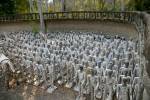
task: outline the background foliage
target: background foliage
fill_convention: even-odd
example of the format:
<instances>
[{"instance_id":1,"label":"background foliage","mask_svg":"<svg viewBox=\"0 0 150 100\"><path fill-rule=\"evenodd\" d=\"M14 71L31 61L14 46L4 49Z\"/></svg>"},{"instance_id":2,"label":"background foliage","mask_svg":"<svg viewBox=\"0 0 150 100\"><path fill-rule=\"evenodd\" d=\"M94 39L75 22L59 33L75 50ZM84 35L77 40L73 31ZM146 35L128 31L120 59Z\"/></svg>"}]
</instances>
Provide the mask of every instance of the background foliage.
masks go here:
<instances>
[{"instance_id":1,"label":"background foliage","mask_svg":"<svg viewBox=\"0 0 150 100\"><path fill-rule=\"evenodd\" d=\"M54 1L48 4L49 5L48 10L45 10L45 6L46 4L45 0L43 0L43 9L44 13L46 11L50 12L57 11L120 11L121 9L121 0L52 0ZM30 9L29 0L0 0L0 15L8 14L19 13L29 13L30 11ZM150 11L150 0L124 0L124 7L126 11L138 10L139 11ZM37 7L37 0L33 0L34 11L32 12L38 12Z\"/></svg>"}]
</instances>

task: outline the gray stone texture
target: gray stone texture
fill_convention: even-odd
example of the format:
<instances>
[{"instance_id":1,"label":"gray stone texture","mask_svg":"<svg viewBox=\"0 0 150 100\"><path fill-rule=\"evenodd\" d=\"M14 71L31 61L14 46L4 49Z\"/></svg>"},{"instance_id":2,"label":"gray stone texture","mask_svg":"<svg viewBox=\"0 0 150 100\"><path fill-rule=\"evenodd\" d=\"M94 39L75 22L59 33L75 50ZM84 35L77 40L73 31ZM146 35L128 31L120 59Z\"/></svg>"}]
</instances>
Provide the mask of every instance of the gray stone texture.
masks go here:
<instances>
[{"instance_id":1,"label":"gray stone texture","mask_svg":"<svg viewBox=\"0 0 150 100\"><path fill-rule=\"evenodd\" d=\"M144 53L146 60L146 68L144 70L144 76L143 77L145 89L146 89L147 93L146 92L147 98L146 96L145 100L150 100L150 15L146 14L143 14L144 16L143 20L144 19L145 26L146 24L145 37L145 44Z\"/></svg>"}]
</instances>

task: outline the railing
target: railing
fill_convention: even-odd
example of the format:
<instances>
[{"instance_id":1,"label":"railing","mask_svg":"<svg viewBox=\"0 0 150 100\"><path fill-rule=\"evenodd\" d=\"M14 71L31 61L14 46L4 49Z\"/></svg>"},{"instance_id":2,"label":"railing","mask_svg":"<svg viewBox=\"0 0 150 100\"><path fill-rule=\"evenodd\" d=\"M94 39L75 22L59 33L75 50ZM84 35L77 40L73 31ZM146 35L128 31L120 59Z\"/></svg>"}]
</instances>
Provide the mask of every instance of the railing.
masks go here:
<instances>
[{"instance_id":1,"label":"railing","mask_svg":"<svg viewBox=\"0 0 150 100\"><path fill-rule=\"evenodd\" d=\"M61 12L47 13L43 13L44 19L45 21L52 20L106 20L110 21L125 22L132 24L134 24L139 32L140 33L146 30L145 29L146 24L143 19L143 13L141 12L105 12L89 11L75 11L73 12ZM26 14L22 14L8 15L0 16L0 23L10 22L14 22L29 21L39 21L40 18L38 13L28 13Z\"/></svg>"},{"instance_id":2,"label":"railing","mask_svg":"<svg viewBox=\"0 0 150 100\"><path fill-rule=\"evenodd\" d=\"M133 24L138 28L136 29L140 31L140 28L143 28L144 24L143 26L143 21L141 12L105 12L89 11L75 11L73 12L61 12L47 13L43 13L44 19L45 21L52 20L106 20L110 21L125 22ZM8 15L0 16L0 23L10 22L14 22L29 21L39 21L40 18L38 13L28 13L26 14L22 14Z\"/></svg>"},{"instance_id":3,"label":"railing","mask_svg":"<svg viewBox=\"0 0 150 100\"><path fill-rule=\"evenodd\" d=\"M138 12L104 12L88 11L80 11L76 12L61 12L47 13L43 13L44 17L44 20L64 20L68 19L69 21L69 19L74 20L109 20L118 21L129 22L133 22L137 16L138 17L139 17L137 13ZM39 14L37 13L29 13L27 14L22 14L8 15L0 16L0 22L10 22L27 21L34 21L39 20Z\"/></svg>"}]
</instances>

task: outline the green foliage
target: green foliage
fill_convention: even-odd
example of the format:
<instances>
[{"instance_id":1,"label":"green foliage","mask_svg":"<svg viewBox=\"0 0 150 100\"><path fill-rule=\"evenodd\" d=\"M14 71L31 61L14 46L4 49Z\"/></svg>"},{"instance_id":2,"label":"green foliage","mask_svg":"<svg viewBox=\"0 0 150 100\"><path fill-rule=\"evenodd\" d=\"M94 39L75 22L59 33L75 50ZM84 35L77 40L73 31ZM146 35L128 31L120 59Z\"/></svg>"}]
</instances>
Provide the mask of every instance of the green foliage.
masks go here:
<instances>
[{"instance_id":1,"label":"green foliage","mask_svg":"<svg viewBox=\"0 0 150 100\"><path fill-rule=\"evenodd\" d=\"M28 0L0 0L0 14L2 15L7 14L22 13L26 13L30 10L27 9L29 9L29 5Z\"/></svg>"},{"instance_id":2,"label":"green foliage","mask_svg":"<svg viewBox=\"0 0 150 100\"><path fill-rule=\"evenodd\" d=\"M16 13L28 13L29 11L29 4L28 0L13 0L15 1L15 5Z\"/></svg>"},{"instance_id":3,"label":"green foliage","mask_svg":"<svg viewBox=\"0 0 150 100\"><path fill-rule=\"evenodd\" d=\"M135 3L135 8L136 10L140 10L140 11L144 10L144 6L143 8L144 4L145 1L144 0L137 0Z\"/></svg>"},{"instance_id":4,"label":"green foliage","mask_svg":"<svg viewBox=\"0 0 150 100\"><path fill-rule=\"evenodd\" d=\"M34 33L34 36L39 32L37 27L33 27L32 30L33 35Z\"/></svg>"},{"instance_id":5,"label":"green foliage","mask_svg":"<svg viewBox=\"0 0 150 100\"><path fill-rule=\"evenodd\" d=\"M39 33L39 28L37 23L33 22L32 21L30 25L32 28L32 32L34 35L34 36Z\"/></svg>"},{"instance_id":6,"label":"green foliage","mask_svg":"<svg viewBox=\"0 0 150 100\"><path fill-rule=\"evenodd\" d=\"M106 0L65 0L65 5L64 3L65 9L65 11L120 11L121 7L120 4L121 6L120 0L113 0L112 3L106 2ZM8 14L21 13L28 13L30 12L30 8L29 1L27 0L0 0L0 15ZM125 9L126 11L131 10L137 10L141 11L148 10L150 11L150 0L124 0ZM49 6L48 11L51 12L55 11L57 12L62 11L62 4L61 0L53 0L56 2L49 4ZM37 0L34 0L33 3L34 8L34 12L38 12L37 5ZM43 4L43 11L45 7L44 1Z\"/></svg>"},{"instance_id":7,"label":"green foliage","mask_svg":"<svg viewBox=\"0 0 150 100\"><path fill-rule=\"evenodd\" d=\"M15 13L15 9L14 0L0 0L0 15L11 14Z\"/></svg>"},{"instance_id":8,"label":"green foliage","mask_svg":"<svg viewBox=\"0 0 150 100\"><path fill-rule=\"evenodd\" d=\"M135 1L134 0L130 0L128 4L127 3L127 8L130 12L131 11L135 10Z\"/></svg>"},{"instance_id":9,"label":"green foliage","mask_svg":"<svg viewBox=\"0 0 150 100\"><path fill-rule=\"evenodd\" d=\"M131 11L132 10L145 11L150 10L150 0L130 0L129 5L128 3L128 7Z\"/></svg>"},{"instance_id":10,"label":"green foliage","mask_svg":"<svg viewBox=\"0 0 150 100\"><path fill-rule=\"evenodd\" d=\"M143 6L144 10L149 10L150 12L150 0L144 0Z\"/></svg>"}]
</instances>

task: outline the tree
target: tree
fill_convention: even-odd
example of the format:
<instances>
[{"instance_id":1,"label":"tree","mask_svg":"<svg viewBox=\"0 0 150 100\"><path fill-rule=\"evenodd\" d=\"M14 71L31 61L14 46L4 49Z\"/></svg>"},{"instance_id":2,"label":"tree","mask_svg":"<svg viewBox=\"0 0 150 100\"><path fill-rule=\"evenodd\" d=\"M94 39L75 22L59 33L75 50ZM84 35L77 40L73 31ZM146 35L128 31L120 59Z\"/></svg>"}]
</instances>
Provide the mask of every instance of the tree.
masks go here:
<instances>
[{"instance_id":1,"label":"tree","mask_svg":"<svg viewBox=\"0 0 150 100\"><path fill-rule=\"evenodd\" d=\"M144 10L149 10L150 12L150 0L144 0L143 6Z\"/></svg>"},{"instance_id":2,"label":"tree","mask_svg":"<svg viewBox=\"0 0 150 100\"><path fill-rule=\"evenodd\" d=\"M135 8L136 10L140 10L140 11L144 9L143 4L144 6L144 0L138 0L134 1L135 3Z\"/></svg>"},{"instance_id":3,"label":"tree","mask_svg":"<svg viewBox=\"0 0 150 100\"><path fill-rule=\"evenodd\" d=\"M43 14L42 5L42 3L43 5L42 0L37 0L38 11L39 13L40 18L40 22L41 32L44 33L45 33L45 29L44 18Z\"/></svg>"},{"instance_id":4,"label":"tree","mask_svg":"<svg viewBox=\"0 0 150 100\"><path fill-rule=\"evenodd\" d=\"M104 10L105 2L104 0L98 0L98 1L99 6L98 4L99 8L98 6L99 10Z\"/></svg>"},{"instance_id":5,"label":"tree","mask_svg":"<svg viewBox=\"0 0 150 100\"><path fill-rule=\"evenodd\" d=\"M28 0L30 8L30 13L33 13L34 11L33 0Z\"/></svg>"},{"instance_id":6,"label":"tree","mask_svg":"<svg viewBox=\"0 0 150 100\"><path fill-rule=\"evenodd\" d=\"M0 15L8 14L12 14L16 12L15 11L14 0L0 0Z\"/></svg>"},{"instance_id":7,"label":"tree","mask_svg":"<svg viewBox=\"0 0 150 100\"><path fill-rule=\"evenodd\" d=\"M27 0L14 0L15 5L14 3L15 7L15 13L29 13L30 12L30 8L29 1Z\"/></svg>"},{"instance_id":8,"label":"tree","mask_svg":"<svg viewBox=\"0 0 150 100\"><path fill-rule=\"evenodd\" d=\"M45 9L46 7L45 11L48 12L49 12L48 9L49 7L48 0L45 0Z\"/></svg>"},{"instance_id":9,"label":"tree","mask_svg":"<svg viewBox=\"0 0 150 100\"><path fill-rule=\"evenodd\" d=\"M131 10L138 10L139 11L150 10L150 0L130 0L128 4L128 8Z\"/></svg>"}]
</instances>

